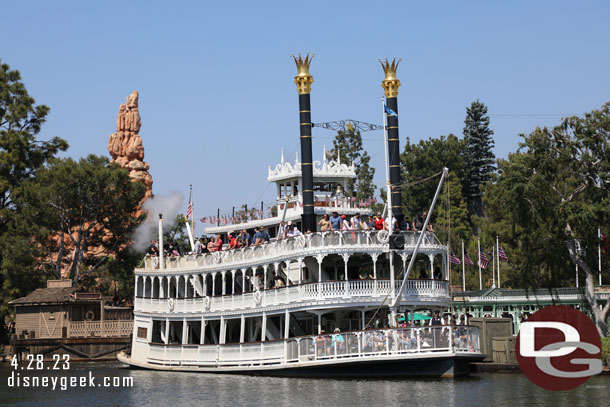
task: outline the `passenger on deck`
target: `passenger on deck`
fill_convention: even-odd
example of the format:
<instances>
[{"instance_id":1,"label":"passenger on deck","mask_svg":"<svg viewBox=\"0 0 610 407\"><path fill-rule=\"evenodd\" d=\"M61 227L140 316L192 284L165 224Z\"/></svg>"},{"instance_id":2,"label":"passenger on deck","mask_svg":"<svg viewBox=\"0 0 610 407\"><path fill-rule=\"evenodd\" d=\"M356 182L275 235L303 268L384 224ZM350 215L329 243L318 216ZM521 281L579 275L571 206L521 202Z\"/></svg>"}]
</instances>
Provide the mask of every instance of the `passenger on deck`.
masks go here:
<instances>
[{"instance_id":1,"label":"passenger on deck","mask_svg":"<svg viewBox=\"0 0 610 407\"><path fill-rule=\"evenodd\" d=\"M341 215L341 231L345 231L352 230L351 225L351 224L347 218L346 219L346 215Z\"/></svg>"},{"instance_id":2,"label":"passenger on deck","mask_svg":"<svg viewBox=\"0 0 610 407\"><path fill-rule=\"evenodd\" d=\"M270 237L269 233L266 232L264 227L262 225L259 229L260 233L261 233L262 241L261 243L267 243L270 241Z\"/></svg>"},{"instance_id":3,"label":"passenger on deck","mask_svg":"<svg viewBox=\"0 0 610 407\"><path fill-rule=\"evenodd\" d=\"M288 228L286 236L288 237L292 237L301 236L302 234L297 227L289 222Z\"/></svg>"},{"instance_id":4,"label":"passenger on deck","mask_svg":"<svg viewBox=\"0 0 610 407\"><path fill-rule=\"evenodd\" d=\"M228 238L229 243L227 249L228 250L230 250L235 249L239 247L237 237L231 234L227 236L229 237Z\"/></svg>"},{"instance_id":5,"label":"passenger on deck","mask_svg":"<svg viewBox=\"0 0 610 407\"><path fill-rule=\"evenodd\" d=\"M278 230L277 239L282 239L286 237L287 227L286 222L283 220L282 220L279 226Z\"/></svg>"},{"instance_id":6,"label":"passenger on deck","mask_svg":"<svg viewBox=\"0 0 610 407\"><path fill-rule=\"evenodd\" d=\"M369 271L368 273L365 266L361 266L359 272L359 278L360 280L373 279L373 277Z\"/></svg>"},{"instance_id":7,"label":"passenger on deck","mask_svg":"<svg viewBox=\"0 0 610 407\"><path fill-rule=\"evenodd\" d=\"M255 227L254 230L254 234L252 238L253 242L252 241L252 245L257 246L261 244L263 239L262 238L262 234L260 230L259 232L259 229Z\"/></svg>"},{"instance_id":8,"label":"passenger on deck","mask_svg":"<svg viewBox=\"0 0 610 407\"><path fill-rule=\"evenodd\" d=\"M216 243L214 237L210 238L207 245L208 251L210 253L212 253L216 251Z\"/></svg>"},{"instance_id":9,"label":"passenger on deck","mask_svg":"<svg viewBox=\"0 0 610 407\"><path fill-rule=\"evenodd\" d=\"M341 227L341 221L342 221L337 212L333 212L332 215L329 220L333 231L339 231Z\"/></svg>"},{"instance_id":10,"label":"passenger on deck","mask_svg":"<svg viewBox=\"0 0 610 407\"><path fill-rule=\"evenodd\" d=\"M413 230L416 231L421 231L423 227L425 219L423 218L421 214L417 214L414 218L412 224Z\"/></svg>"},{"instance_id":11,"label":"passenger on deck","mask_svg":"<svg viewBox=\"0 0 610 407\"><path fill-rule=\"evenodd\" d=\"M203 238L203 237L199 240L201 240L202 246L202 254L206 254L209 253L208 247L209 239L207 238Z\"/></svg>"},{"instance_id":12,"label":"passenger on deck","mask_svg":"<svg viewBox=\"0 0 610 407\"><path fill-rule=\"evenodd\" d=\"M158 246L155 240L152 240L150 245L147 250L147 254L151 256L158 256L159 252Z\"/></svg>"},{"instance_id":13,"label":"passenger on deck","mask_svg":"<svg viewBox=\"0 0 610 407\"><path fill-rule=\"evenodd\" d=\"M345 340L343 336L340 332L340 328L335 328L334 333L332 337L331 343L331 347L330 352L333 353L336 351L337 354L341 354L345 353L346 348L345 344Z\"/></svg>"},{"instance_id":14,"label":"passenger on deck","mask_svg":"<svg viewBox=\"0 0 610 407\"><path fill-rule=\"evenodd\" d=\"M331 230L331 225L328 214L324 214L322 218L319 222L320 230L322 232L326 232Z\"/></svg>"},{"instance_id":15,"label":"passenger on deck","mask_svg":"<svg viewBox=\"0 0 610 407\"><path fill-rule=\"evenodd\" d=\"M374 228L375 226L375 230L383 230L384 228L385 219L381 216L381 213L376 213L378 214L374 217L375 223Z\"/></svg>"},{"instance_id":16,"label":"passenger on deck","mask_svg":"<svg viewBox=\"0 0 610 407\"><path fill-rule=\"evenodd\" d=\"M354 215L351 220L351 230L361 230L361 221L360 216L358 213Z\"/></svg>"},{"instance_id":17,"label":"passenger on deck","mask_svg":"<svg viewBox=\"0 0 610 407\"><path fill-rule=\"evenodd\" d=\"M197 255L201 254L202 252L202 246L203 238L200 238L195 241L194 253Z\"/></svg>"},{"instance_id":18,"label":"passenger on deck","mask_svg":"<svg viewBox=\"0 0 610 407\"><path fill-rule=\"evenodd\" d=\"M222 251L223 243L222 239L221 238L220 234L217 234L216 236L215 247L215 251L219 252Z\"/></svg>"}]
</instances>

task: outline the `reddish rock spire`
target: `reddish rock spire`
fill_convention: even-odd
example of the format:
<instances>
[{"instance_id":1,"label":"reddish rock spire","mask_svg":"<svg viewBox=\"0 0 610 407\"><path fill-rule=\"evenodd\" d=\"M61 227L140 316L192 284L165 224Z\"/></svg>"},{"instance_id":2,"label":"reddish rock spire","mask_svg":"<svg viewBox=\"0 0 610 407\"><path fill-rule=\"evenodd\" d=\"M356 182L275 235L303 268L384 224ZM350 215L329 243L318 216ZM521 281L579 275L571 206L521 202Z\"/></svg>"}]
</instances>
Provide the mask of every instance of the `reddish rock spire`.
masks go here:
<instances>
[{"instance_id":1,"label":"reddish rock spire","mask_svg":"<svg viewBox=\"0 0 610 407\"><path fill-rule=\"evenodd\" d=\"M148 172L150 165L144 162L144 148L142 144L142 140L138 133L141 127L141 121L138 108L138 103L139 95L137 91L133 91L127 98L126 103L120 105L117 117L117 128L115 133L109 136L108 150L113 159L112 161L118 163L121 167L129 170L129 174L132 180L143 182L146 186L146 194L144 200L152 196L152 187L153 181L151 176Z\"/></svg>"}]
</instances>

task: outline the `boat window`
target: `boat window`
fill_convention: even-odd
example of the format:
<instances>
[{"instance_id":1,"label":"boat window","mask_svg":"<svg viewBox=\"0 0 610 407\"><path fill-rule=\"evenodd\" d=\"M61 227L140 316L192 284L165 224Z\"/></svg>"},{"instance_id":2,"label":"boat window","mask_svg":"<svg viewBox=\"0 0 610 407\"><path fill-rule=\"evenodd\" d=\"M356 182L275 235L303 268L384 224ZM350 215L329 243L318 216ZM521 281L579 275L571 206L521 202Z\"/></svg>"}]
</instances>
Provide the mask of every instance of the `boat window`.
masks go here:
<instances>
[{"instance_id":1,"label":"boat window","mask_svg":"<svg viewBox=\"0 0 610 407\"><path fill-rule=\"evenodd\" d=\"M333 189L334 183L322 182L314 182L313 189L314 191L325 192L329 192L333 191Z\"/></svg>"}]
</instances>

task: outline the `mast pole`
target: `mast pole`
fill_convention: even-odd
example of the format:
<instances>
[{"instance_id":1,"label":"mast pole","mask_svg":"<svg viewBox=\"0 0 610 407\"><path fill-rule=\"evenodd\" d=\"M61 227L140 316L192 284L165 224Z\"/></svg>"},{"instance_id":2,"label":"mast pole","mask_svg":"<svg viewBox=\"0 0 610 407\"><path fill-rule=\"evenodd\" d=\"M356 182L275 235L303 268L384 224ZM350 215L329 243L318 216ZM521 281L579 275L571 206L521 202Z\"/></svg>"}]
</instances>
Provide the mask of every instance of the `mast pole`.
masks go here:
<instances>
[{"instance_id":1,"label":"mast pole","mask_svg":"<svg viewBox=\"0 0 610 407\"><path fill-rule=\"evenodd\" d=\"M480 242L480 238L478 238L478 260L479 276L480 290L482 290L482 282L481 265L481 255Z\"/></svg>"},{"instance_id":2,"label":"mast pole","mask_svg":"<svg viewBox=\"0 0 610 407\"><path fill-rule=\"evenodd\" d=\"M402 293L404 286L413 267L418 252L433 211L444 181L447 176L449 170L445 167L442 172L441 178L440 180L435 194L421 231L417 241L416 246L411 256L411 261L410 259L409 265L405 273L399 290L395 300L394 301L393 307L399 306Z\"/></svg>"},{"instance_id":3,"label":"mast pole","mask_svg":"<svg viewBox=\"0 0 610 407\"><path fill-rule=\"evenodd\" d=\"M464 253L464 242L462 239L462 272L463 288L463 292L467 291L466 290L465 270Z\"/></svg>"}]
</instances>

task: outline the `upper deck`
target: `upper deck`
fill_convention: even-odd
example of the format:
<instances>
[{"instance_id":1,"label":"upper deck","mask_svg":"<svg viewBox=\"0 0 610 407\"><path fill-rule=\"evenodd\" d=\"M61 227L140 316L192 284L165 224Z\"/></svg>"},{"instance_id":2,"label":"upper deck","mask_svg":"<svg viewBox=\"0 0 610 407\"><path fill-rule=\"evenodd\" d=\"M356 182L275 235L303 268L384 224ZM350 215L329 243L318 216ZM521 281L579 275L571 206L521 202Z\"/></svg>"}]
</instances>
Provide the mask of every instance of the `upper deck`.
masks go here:
<instances>
[{"instance_id":1,"label":"upper deck","mask_svg":"<svg viewBox=\"0 0 610 407\"><path fill-rule=\"evenodd\" d=\"M389 251L388 242L388 235L386 231L336 231L315 233L299 236L294 238L278 239L265 244L243 248L199 255L190 255L165 258L165 269L159 269L159 259L155 257L145 257L144 268L136 268L135 275L175 275L190 271L209 272L244 269L270 264L303 260L307 257L311 257L321 261L325 257L331 254L350 256L357 253L368 254L371 258L375 259L380 255ZM426 231L418 253L434 257L438 255L446 257L447 247L441 244L433 233ZM396 251L406 263L407 256L414 251L420 232L400 231L405 242L404 249Z\"/></svg>"}]
</instances>

